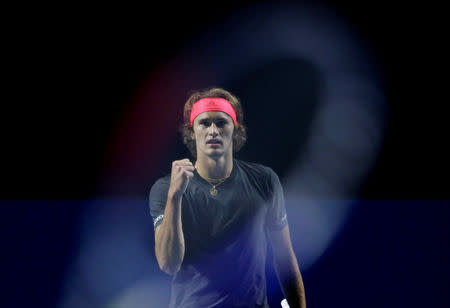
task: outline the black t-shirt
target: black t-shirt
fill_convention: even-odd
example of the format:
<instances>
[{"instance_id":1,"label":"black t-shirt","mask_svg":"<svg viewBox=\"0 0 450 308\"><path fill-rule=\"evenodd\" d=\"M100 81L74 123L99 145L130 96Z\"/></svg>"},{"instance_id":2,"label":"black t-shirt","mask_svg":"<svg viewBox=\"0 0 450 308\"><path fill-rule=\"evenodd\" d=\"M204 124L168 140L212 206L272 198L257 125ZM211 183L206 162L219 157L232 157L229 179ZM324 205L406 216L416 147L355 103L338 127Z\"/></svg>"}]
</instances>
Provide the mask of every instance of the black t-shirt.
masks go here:
<instances>
[{"instance_id":1,"label":"black t-shirt","mask_svg":"<svg viewBox=\"0 0 450 308\"><path fill-rule=\"evenodd\" d=\"M214 196L210 194L211 184L201 177L196 170L182 198L182 226L185 243L185 255L180 269L173 277L169 308L238 307L267 307L265 269L267 244L265 231L269 229L282 229L287 223L287 219L282 188L278 177L272 169L259 164L250 163L234 159L230 177L217 186L218 194ZM150 211L155 228L162 222L170 183L170 174L157 180L150 190Z\"/></svg>"}]
</instances>

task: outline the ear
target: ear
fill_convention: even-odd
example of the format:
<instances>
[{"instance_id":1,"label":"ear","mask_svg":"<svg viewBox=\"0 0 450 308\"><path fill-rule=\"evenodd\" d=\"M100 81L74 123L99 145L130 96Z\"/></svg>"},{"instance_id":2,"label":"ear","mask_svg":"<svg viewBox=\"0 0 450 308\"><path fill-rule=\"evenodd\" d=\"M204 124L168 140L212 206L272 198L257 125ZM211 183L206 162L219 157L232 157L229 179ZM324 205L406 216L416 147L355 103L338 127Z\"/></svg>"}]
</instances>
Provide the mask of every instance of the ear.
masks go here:
<instances>
[{"instance_id":1,"label":"ear","mask_svg":"<svg viewBox=\"0 0 450 308\"><path fill-rule=\"evenodd\" d=\"M233 135L235 135L237 133L238 129L238 124L235 124L233 121L233 127L234 125L233 130Z\"/></svg>"}]
</instances>

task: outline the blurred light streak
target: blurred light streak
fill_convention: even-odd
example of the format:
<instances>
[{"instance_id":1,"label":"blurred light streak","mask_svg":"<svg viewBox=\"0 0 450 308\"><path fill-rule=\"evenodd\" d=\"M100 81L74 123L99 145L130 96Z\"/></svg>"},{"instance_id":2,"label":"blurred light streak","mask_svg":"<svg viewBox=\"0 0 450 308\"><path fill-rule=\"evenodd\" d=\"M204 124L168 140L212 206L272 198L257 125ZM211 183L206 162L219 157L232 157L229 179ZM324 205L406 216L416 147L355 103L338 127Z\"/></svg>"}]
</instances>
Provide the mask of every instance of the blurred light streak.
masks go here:
<instances>
[{"instance_id":1,"label":"blurred light streak","mask_svg":"<svg viewBox=\"0 0 450 308\"><path fill-rule=\"evenodd\" d=\"M208 29L177 54L172 62L164 64L151 75L124 115L124 121L118 124L118 134L112 138L112 144L106 154L113 157L106 166L104 187L111 192L119 190L133 192L134 187L141 185L161 161L169 140L174 139L177 126L173 116L179 113L188 92L216 85L226 87L241 75L275 59L294 57L311 62L323 74L325 87L317 114L314 120L303 159L297 161L287 177L282 180L294 245L303 271L307 270L323 253L344 224L351 207L351 198L377 157L383 136L385 107L384 96L375 62L361 39L354 34L351 28L332 11L320 6L260 4L241 10L222 23ZM119 307L140 300L163 302L169 295L152 282L162 279L169 284L168 277L160 272L154 258L151 223L146 202L108 201L101 205L87 207L84 230L80 243L79 255L68 278L63 308L80 307L70 302L74 295L96 304L82 306L98 308L98 303L113 303L113 307Z\"/></svg>"},{"instance_id":2,"label":"blurred light streak","mask_svg":"<svg viewBox=\"0 0 450 308\"><path fill-rule=\"evenodd\" d=\"M80 227L80 245L78 249L78 254L75 258L68 273L65 288L66 295L62 300L62 307L79 307L79 301L83 303L82 307L103 307L114 297L138 281L145 280L161 273L154 254L153 225L148 223L149 217L143 214L149 210L146 200L94 200L85 202L86 214Z\"/></svg>"},{"instance_id":3,"label":"blurred light streak","mask_svg":"<svg viewBox=\"0 0 450 308\"><path fill-rule=\"evenodd\" d=\"M350 200L334 199L317 199L297 198L287 197L286 204L292 243L302 271L304 271L311 267L321 256L332 241L338 232L350 211L354 201Z\"/></svg>"}]
</instances>

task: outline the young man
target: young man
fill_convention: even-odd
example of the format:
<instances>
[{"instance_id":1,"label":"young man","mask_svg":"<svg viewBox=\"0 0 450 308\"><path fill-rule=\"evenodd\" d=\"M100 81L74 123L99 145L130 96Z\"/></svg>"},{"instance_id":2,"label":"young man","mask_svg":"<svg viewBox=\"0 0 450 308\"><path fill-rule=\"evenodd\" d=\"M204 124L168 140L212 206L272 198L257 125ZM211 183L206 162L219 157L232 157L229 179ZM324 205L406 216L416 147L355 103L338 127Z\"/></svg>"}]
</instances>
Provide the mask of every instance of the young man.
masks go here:
<instances>
[{"instance_id":1,"label":"young man","mask_svg":"<svg viewBox=\"0 0 450 308\"><path fill-rule=\"evenodd\" d=\"M286 297L290 307L306 307L303 283L296 257L292 248L282 189L278 176L268 167L235 159L232 154L239 150L246 141L246 131L243 122L243 113L239 100L227 90L215 88L192 94L184 106L183 140L196 159L194 164L186 158L172 162L171 174L157 180L150 190L150 211L153 218L155 230L155 252L161 270L173 276L170 303L170 308L243 307L269 307L267 302L265 272L267 238L272 245L275 269L283 292Z\"/></svg>"}]
</instances>

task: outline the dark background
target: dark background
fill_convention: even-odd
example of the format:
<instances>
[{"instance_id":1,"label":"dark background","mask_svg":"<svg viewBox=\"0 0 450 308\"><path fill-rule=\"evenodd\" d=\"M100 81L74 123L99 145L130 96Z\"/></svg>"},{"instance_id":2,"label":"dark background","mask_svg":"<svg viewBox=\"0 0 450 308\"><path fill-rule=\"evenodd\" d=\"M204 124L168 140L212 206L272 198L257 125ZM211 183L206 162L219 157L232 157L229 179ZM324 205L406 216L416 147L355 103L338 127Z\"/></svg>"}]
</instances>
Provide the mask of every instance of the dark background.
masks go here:
<instances>
[{"instance_id":1,"label":"dark background","mask_svg":"<svg viewBox=\"0 0 450 308\"><path fill-rule=\"evenodd\" d=\"M77 238L77 223L82 210L76 201L94 198L100 178L105 145L132 94L152 69L172 56L196 34L235 10L253 2L243 3L219 2L199 19L194 16L206 8L199 4L161 4L156 7L82 7L28 6L7 8L3 40L4 87L2 103L1 191L2 233L5 238L3 250L4 279L11 298L11 307L52 307L56 302L64 271L70 262ZM449 304L449 208L447 132L446 95L443 40L445 24L441 8L428 4L394 4L387 2L327 2L348 20L368 43L379 62L383 76L388 106L388 125L381 152L374 167L363 184L358 198L374 202L362 202L353 213L352 223L346 226L340 237L315 266L304 275L309 303L313 307L444 307ZM64 209L46 200L68 200Z\"/></svg>"}]
</instances>

